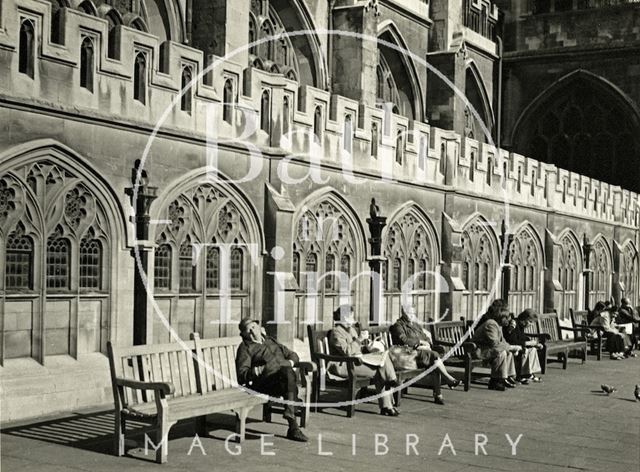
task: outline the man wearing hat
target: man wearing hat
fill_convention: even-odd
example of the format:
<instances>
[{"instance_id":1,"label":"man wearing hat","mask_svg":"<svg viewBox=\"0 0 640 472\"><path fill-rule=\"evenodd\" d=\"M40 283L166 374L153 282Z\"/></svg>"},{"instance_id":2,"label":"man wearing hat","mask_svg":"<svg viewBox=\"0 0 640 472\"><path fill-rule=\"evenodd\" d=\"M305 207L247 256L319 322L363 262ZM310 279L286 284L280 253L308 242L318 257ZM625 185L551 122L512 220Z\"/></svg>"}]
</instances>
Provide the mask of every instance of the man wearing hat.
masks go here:
<instances>
[{"instance_id":1,"label":"man wearing hat","mask_svg":"<svg viewBox=\"0 0 640 472\"><path fill-rule=\"evenodd\" d=\"M264 333L258 322L249 318L245 318L239 324L240 334L243 340L238 349L236 356L236 369L239 383L255 391L275 397L283 397L288 403L284 405L284 412L283 417L290 423L286 438L305 443L309 440L297 424L295 414L295 407L291 402L299 402L298 396L296 375L293 369L299 362L299 358L297 354Z\"/></svg>"}]
</instances>

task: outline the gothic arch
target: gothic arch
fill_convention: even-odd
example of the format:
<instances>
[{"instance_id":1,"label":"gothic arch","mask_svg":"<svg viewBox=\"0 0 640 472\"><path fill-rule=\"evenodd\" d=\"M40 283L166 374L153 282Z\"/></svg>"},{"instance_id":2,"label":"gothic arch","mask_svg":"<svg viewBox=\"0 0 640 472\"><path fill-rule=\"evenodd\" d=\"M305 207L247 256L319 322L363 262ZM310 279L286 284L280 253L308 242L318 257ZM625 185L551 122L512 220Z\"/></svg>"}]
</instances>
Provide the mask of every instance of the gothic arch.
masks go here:
<instances>
[{"instance_id":1,"label":"gothic arch","mask_svg":"<svg viewBox=\"0 0 640 472\"><path fill-rule=\"evenodd\" d=\"M234 203L237 207L240 215L247 223L248 236L252 242L258 243L260 255L265 248L265 238L258 211L241 190L235 185L231 179L216 169L215 173L216 179L209 178L208 169L200 168L191 171L168 185L163 193L151 206L150 213L152 219L162 219L162 212L166 210L173 201L190 191L194 191L200 187L211 189L224 194L225 198ZM206 230L206 225L211 223L204 220L200 214L194 215L197 222L202 225L202 229ZM155 240L159 234L157 226L150 230L150 240Z\"/></svg>"},{"instance_id":2,"label":"gothic arch","mask_svg":"<svg viewBox=\"0 0 640 472\"><path fill-rule=\"evenodd\" d=\"M632 306L636 306L640 305L640 255L634 243L631 239L627 239L621 247L619 274L619 282L622 283L624 290L623 296L629 299Z\"/></svg>"},{"instance_id":3,"label":"gothic arch","mask_svg":"<svg viewBox=\"0 0 640 472\"><path fill-rule=\"evenodd\" d=\"M78 177L98 198L103 205L114 234L120 242L120 248L131 247L133 235L129 231L129 227L124 223L127 219L125 213L118 196L110 184L104 177L103 173L93 167L89 161L64 144L52 139L42 139L15 146L0 154L0 173L15 172L14 169L22 168L40 160L47 160L62 168L67 169ZM33 200L35 196L31 193L29 198ZM44 213L41 217L44 222Z\"/></svg>"},{"instance_id":4,"label":"gothic arch","mask_svg":"<svg viewBox=\"0 0 640 472\"><path fill-rule=\"evenodd\" d=\"M466 66L465 95L483 122L484 126L488 129L490 137L492 135L495 121L492 104L484 82L476 64L474 60L468 60ZM465 126L465 135L480 141L486 141L487 137L485 132L481 125L480 121L474 116L471 110L465 109L465 113L467 117L467 123Z\"/></svg>"},{"instance_id":5,"label":"gothic arch","mask_svg":"<svg viewBox=\"0 0 640 472\"><path fill-rule=\"evenodd\" d=\"M613 271L613 255L611 247L607 240L602 234L598 234L593 240L592 245L592 251L590 265L591 272L590 289L590 306L594 306L597 301L610 299L611 293L611 278Z\"/></svg>"},{"instance_id":6,"label":"gothic arch","mask_svg":"<svg viewBox=\"0 0 640 472\"><path fill-rule=\"evenodd\" d=\"M538 233L530 222L526 221L520 224L514 232L514 239L510 248L510 262L512 266L510 285L510 299L511 309L516 313L528 308L541 309L541 297L540 288L543 284L542 275L544 264L544 252L542 242Z\"/></svg>"},{"instance_id":7,"label":"gothic arch","mask_svg":"<svg viewBox=\"0 0 640 472\"><path fill-rule=\"evenodd\" d=\"M461 245L461 279L465 289L463 293L462 311L469 321L478 318L484 311L495 294L495 290L500 264L500 257L498 240L494 231L486 218L477 212L468 218L462 226Z\"/></svg>"},{"instance_id":8,"label":"gothic arch","mask_svg":"<svg viewBox=\"0 0 640 472\"><path fill-rule=\"evenodd\" d=\"M436 231L431 220L415 202L411 201L399 207L391 216L382 236L383 244L383 254L386 259L381 268L383 285L385 288L386 300L384 316L387 322L392 322L400 313L401 303L406 302L402 297L409 296L418 316L424 321L438 313L437 275L440 264L440 249ZM405 282L411 278L412 284L412 292L402 294Z\"/></svg>"},{"instance_id":9,"label":"gothic arch","mask_svg":"<svg viewBox=\"0 0 640 472\"><path fill-rule=\"evenodd\" d=\"M321 322L328 327L332 324L331 314L342 303L352 303L356 311L356 315L364 320L369 316L359 308L362 304L363 294L359 288L364 282L359 278L366 255L364 232L356 213L346 200L332 188L325 188L314 192L300 203L293 217L292 240L292 272L298 283L298 292L296 297L295 324L298 337L303 338L305 334L305 324ZM352 278L355 283L346 285Z\"/></svg>"},{"instance_id":10,"label":"gothic arch","mask_svg":"<svg viewBox=\"0 0 640 472\"><path fill-rule=\"evenodd\" d=\"M184 40L182 13L179 2L168 0L143 0L141 3L140 13L146 24L150 33L159 38L160 43L169 40L180 42Z\"/></svg>"},{"instance_id":11,"label":"gothic arch","mask_svg":"<svg viewBox=\"0 0 640 472\"><path fill-rule=\"evenodd\" d=\"M565 75L549 86L527 105L515 123L511 136L511 141L515 150L543 162L551 163L563 168L633 190L640 190L640 175L634 173L640 166L640 109L620 88L604 78L590 72L580 69ZM599 159L602 154L610 156L611 165L603 168Z\"/></svg>"},{"instance_id":12,"label":"gothic arch","mask_svg":"<svg viewBox=\"0 0 640 472\"><path fill-rule=\"evenodd\" d=\"M325 58L312 16L303 0L268 0L266 12L262 1L252 1L252 11L257 19L255 23L260 26L266 17L264 15L268 14L273 17L280 28L288 33L298 33L288 37L287 42L291 45L294 64L280 63L280 69L290 71L295 64L295 76L302 85L307 85L324 90L328 85L328 71ZM255 34L260 35L260 27ZM303 30L306 34L298 34Z\"/></svg>"},{"instance_id":13,"label":"gothic arch","mask_svg":"<svg viewBox=\"0 0 640 472\"><path fill-rule=\"evenodd\" d=\"M49 355L69 355L73 357L89 352L105 352L107 340L112 338L117 319L119 259L132 237L120 202L107 180L82 157L66 146L51 139L44 139L16 146L0 155L0 285L2 289L0 299L4 312L9 313L18 306L30 306L31 313L23 313L22 326L3 325L0 337L0 361L9 358L32 357L41 362ZM46 322L52 310L56 312L57 323L54 328Z\"/></svg>"},{"instance_id":14,"label":"gothic arch","mask_svg":"<svg viewBox=\"0 0 640 472\"><path fill-rule=\"evenodd\" d=\"M406 41L395 23L390 19L379 24L377 33L379 54L389 66L399 95L400 103L396 103L401 114L417 121L421 121L423 116L423 107L424 99L415 63L409 54L402 53L409 50Z\"/></svg>"},{"instance_id":15,"label":"gothic arch","mask_svg":"<svg viewBox=\"0 0 640 472\"><path fill-rule=\"evenodd\" d=\"M155 308L158 313L170 313L170 326L183 338L195 330L205 337L226 336L234 332L229 328L239 317L252 316L261 311L263 253L265 245L264 235L256 209L228 177L217 172L214 179L204 167L192 171L168 185L165 191L151 206L150 217L160 222L151 229L150 238L156 245L147 277L152 283ZM169 331L156 322L160 329L154 330L152 336L153 342L167 342L170 338ZM179 306L179 316L174 314Z\"/></svg>"}]
</instances>

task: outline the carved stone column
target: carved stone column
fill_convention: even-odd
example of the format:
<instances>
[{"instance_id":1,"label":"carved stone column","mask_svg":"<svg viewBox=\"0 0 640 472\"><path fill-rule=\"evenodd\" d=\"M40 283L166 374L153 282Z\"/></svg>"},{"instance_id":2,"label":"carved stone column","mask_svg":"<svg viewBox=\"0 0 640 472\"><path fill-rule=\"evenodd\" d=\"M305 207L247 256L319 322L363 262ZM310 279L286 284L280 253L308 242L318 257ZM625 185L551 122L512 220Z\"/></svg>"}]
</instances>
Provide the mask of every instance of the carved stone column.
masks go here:
<instances>
[{"instance_id":1,"label":"carved stone column","mask_svg":"<svg viewBox=\"0 0 640 472\"><path fill-rule=\"evenodd\" d=\"M508 232L505 221L503 219L502 223L500 241L502 250L502 254L504 254L504 260L501 266L502 275L501 298L507 303L509 296L512 266L510 262L510 248L514 238L514 235Z\"/></svg>"},{"instance_id":2,"label":"carved stone column","mask_svg":"<svg viewBox=\"0 0 640 472\"><path fill-rule=\"evenodd\" d=\"M591 274L590 263L592 249L592 245L589 241L586 234L584 234L583 239L583 243L584 267L583 273L584 281L584 309L589 311L589 302Z\"/></svg>"},{"instance_id":3,"label":"carved stone column","mask_svg":"<svg viewBox=\"0 0 640 472\"><path fill-rule=\"evenodd\" d=\"M143 275L144 273L149 281L152 276L149 263L155 245L148 240L150 219L149 210L152 203L157 197L157 187L148 185L148 176L146 170L140 168L140 160L136 160L132 172L131 181L133 185L125 190L126 194L130 197L134 213L132 217L136 232L135 246L131 253L134 258L134 286L133 341L135 345L151 343L151 335L148 328L150 324L149 296ZM139 265L136 257L136 253L139 258Z\"/></svg>"},{"instance_id":4,"label":"carved stone column","mask_svg":"<svg viewBox=\"0 0 640 472\"><path fill-rule=\"evenodd\" d=\"M369 260L369 265L371 273L370 283L369 320L370 324L379 324L381 317L380 309L383 298L383 285L381 275L381 265L385 259L382 254L382 240L381 236L383 228L386 226L386 217L378 215L379 209L374 199L372 199L370 211L370 217L366 221L369 227L370 237L368 240L371 248L371 256Z\"/></svg>"}]
</instances>

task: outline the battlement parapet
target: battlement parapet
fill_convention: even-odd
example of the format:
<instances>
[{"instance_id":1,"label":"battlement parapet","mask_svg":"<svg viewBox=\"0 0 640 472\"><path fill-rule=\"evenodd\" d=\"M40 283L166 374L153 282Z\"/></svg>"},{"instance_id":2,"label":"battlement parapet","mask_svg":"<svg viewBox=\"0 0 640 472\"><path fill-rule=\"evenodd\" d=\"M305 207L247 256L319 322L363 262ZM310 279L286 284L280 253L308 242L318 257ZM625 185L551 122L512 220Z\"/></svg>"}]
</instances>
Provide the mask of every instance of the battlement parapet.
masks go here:
<instances>
[{"instance_id":1,"label":"battlement parapet","mask_svg":"<svg viewBox=\"0 0 640 472\"><path fill-rule=\"evenodd\" d=\"M392 113L390 109L371 106L309 86L302 86L282 75L252 68L213 56L205 57L202 52L178 43L167 41L161 44L155 36L124 26L118 26L114 37L117 43L109 55L107 20L64 7L58 27L63 31L64 45L51 42L51 4L40 0L3 0L0 6L0 99L7 104L18 102L53 108L83 117L98 117L150 130L157 126L185 137L204 141L215 129L215 138L231 146L258 147L273 156L320 164L324 167L348 170L360 176L380 177L408 184L455 190L462 194L502 200L511 204L562 212L586 218L640 227L640 197L635 193L544 163ZM31 20L35 27L33 77L19 71L19 30L23 20ZM93 90L80 86L80 53L82 41L89 36L94 43ZM143 53L149 66L142 76L143 99L134 99L134 73L136 57ZM193 80L189 106L184 110L180 99L184 67L191 67ZM207 75L201 75L206 63L215 65Z\"/></svg>"}]
</instances>

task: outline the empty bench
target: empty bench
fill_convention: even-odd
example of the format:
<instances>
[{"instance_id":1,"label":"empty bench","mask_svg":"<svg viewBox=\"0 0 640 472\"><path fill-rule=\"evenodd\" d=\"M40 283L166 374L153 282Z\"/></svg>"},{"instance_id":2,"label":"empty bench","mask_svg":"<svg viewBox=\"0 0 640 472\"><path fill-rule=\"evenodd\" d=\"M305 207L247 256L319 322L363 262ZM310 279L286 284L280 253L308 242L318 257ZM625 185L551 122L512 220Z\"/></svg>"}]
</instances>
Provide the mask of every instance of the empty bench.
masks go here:
<instances>
[{"instance_id":1,"label":"empty bench","mask_svg":"<svg viewBox=\"0 0 640 472\"><path fill-rule=\"evenodd\" d=\"M108 352L115 406L115 453L119 456L125 455L124 440L127 419L148 424L155 428L156 463L167 462L169 429L178 421L196 417L198 433L206 436L206 415L231 410L237 415L236 430L238 442L244 439L246 418L253 407L267 402L267 397L254 395L240 388L237 383L235 363L235 352L242 338L234 337L202 340L194 333L191 340L180 343L144 345L120 348L108 343Z\"/></svg>"},{"instance_id":2,"label":"empty bench","mask_svg":"<svg viewBox=\"0 0 640 472\"><path fill-rule=\"evenodd\" d=\"M463 320L460 321L456 321L436 322L431 325L431 330L433 342L435 346L441 346L444 350L446 359L444 361L444 365L464 369L464 390L469 391L473 369L484 365L482 359L474 357L477 346L472 342L473 332L472 327Z\"/></svg>"}]
</instances>

